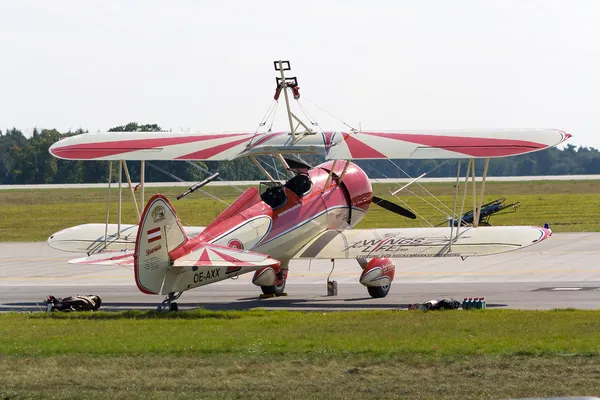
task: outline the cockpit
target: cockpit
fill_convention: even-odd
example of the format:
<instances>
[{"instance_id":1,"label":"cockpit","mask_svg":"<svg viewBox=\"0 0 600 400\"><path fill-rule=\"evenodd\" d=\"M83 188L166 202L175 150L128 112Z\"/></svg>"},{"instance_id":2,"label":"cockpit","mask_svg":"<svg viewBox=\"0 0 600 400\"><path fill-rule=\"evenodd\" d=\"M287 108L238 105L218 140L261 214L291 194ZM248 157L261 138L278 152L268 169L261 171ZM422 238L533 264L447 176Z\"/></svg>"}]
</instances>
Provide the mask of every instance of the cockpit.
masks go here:
<instances>
[{"instance_id":1,"label":"cockpit","mask_svg":"<svg viewBox=\"0 0 600 400\"><path fill-rule=\"evenodd\" d=\"M312 183L309 176L306 174L299 174L289 180L283 185L279 183L267 182L261 182L260 186L261 198L267 204L274 210L281 207L287 203L288 199L286 192L286 188L301 198L310 192L312 188ZM267 187L263 191L263 185Z\"/></svg>"},{"instance_id":2,"label":"cockpit","mask_svg":"<svg viewBox=\"0 0 600 400\"><path fill-rule=\"evenodd\" d=\"M284 186L291 190L293 192L299 197L301 198L305 195L309 193L312 187L312 183L309 176L306 174L299 174L287 181Z\"/></svg>"}]
</instances>

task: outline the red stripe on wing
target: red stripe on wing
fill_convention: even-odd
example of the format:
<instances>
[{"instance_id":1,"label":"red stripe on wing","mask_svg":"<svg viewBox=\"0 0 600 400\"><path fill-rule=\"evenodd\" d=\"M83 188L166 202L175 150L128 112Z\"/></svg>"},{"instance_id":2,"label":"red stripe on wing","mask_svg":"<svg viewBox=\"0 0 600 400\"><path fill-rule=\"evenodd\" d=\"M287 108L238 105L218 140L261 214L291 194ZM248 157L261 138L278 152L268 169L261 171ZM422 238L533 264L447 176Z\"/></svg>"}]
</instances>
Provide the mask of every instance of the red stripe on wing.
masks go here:
<instances>
[{"instance_id":1,"label":"red stripe on wing","mask_svg":"<svg viewBox=\"0 0 600 400\"><path fill-rule=\"evenodd\" d=\"M246 135L246 133L237 133L239 134L200 135L177 137L164 137L160 138L113 141L77 144L61 147L52 148L51 153L57 157L66 158L91 159L121 154L142 150L149 150L169 146L204 141L208 140Z\"/></svg>"},{"instance_id":2,"label":"red stripe on wing","mask_svg":"<svg viewBox=\"0 0 600 400\"><path fill-rule=\"evenodd\" d=\"M229 149L237 145L249 140L249 138L245 138L226 143L192 153L181 156L176 158L177 159L185 160L186 159L194 159L203 160L208 159L213 156Z\"/></svg>"},{"instance_id":3,"label":"red stripe on wing","mask_svg":"<svg viewBox=\"0 0 600 400\"><path fill-rule=\"evenodd\" d=\"M377 132L361 132L360 135L367 135L403 141L446 150L461 153L475 157L483 157L506 156L519 154L548 147L544 144L522 140L494 138L485 138L454 136L423 135L421 134L397 134Z\"/></svg>"},{"instance_id":4,"label":"red stripe on wing","mask_svg":"<svg viewBox=\"0 0 600 400\"><path fill-rule=\"evenodd\" d=\"M343 137L353 159L359 159L384 158L388 158L378 151L347 133L342 132Z\"/></svg>"}]
</instances>

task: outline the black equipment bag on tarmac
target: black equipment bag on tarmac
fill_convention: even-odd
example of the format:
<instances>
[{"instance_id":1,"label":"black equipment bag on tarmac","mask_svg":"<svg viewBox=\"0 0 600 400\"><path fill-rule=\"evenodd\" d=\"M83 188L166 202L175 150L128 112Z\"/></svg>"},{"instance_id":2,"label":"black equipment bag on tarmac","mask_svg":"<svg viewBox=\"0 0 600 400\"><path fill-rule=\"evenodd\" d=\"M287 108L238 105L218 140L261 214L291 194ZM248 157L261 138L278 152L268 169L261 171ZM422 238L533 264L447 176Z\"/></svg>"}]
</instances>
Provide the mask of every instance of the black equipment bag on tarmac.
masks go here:
<instances>
[{"instance_id":1,"label":"black equipment bag on tarmac","mask_svg":"<svg viewBox=\"0 0 600 400\"><path fill-rule=\"evenodd\" d=\"M100 308L102 301L100 297L96 295L78 295L62 298L64 299L58 299L53 296L48 296L44 303L47 305L48 311L63 311L67 312L76 311L96 311Z\"/></svg>"},{"instance_id":2,"label":"black equipment bag on tarmac","mask_svg":"<svg viewBox=\"0 0 600 400\"><path fill-rule=\"evenodd\" d=\"M457 309L462 305L457 301L451 298L445 298L441 300L432 300L424 303L426 310L452 310Z\"/></svg>"}]
</instances>

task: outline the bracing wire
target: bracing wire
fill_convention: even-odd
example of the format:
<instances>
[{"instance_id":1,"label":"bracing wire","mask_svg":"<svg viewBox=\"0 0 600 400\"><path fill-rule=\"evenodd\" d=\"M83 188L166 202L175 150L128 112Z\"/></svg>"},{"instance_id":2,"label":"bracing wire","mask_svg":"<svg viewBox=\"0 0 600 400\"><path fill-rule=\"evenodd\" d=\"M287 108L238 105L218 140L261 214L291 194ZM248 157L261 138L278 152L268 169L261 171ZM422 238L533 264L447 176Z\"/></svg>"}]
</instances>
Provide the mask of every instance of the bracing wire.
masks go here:
<instances>
[{"instance_id":1,"label":"bracing wire","mask_svg":"<svg viewBox=\"0 0 600 400\"><path fill-rule=\"evenodd\" d=\"M433 208L440 212L440 213L445 214L444 210L443 210L438 207L437 207L432 203L428 201L428 200L414 192L409 189L405 189L405 190L413 195L423 201L429 205ZM395 197L399 199L401 199L396 195Z\"/></svg>"},{"instance_id":2,"label":"bracing wire","mask_svg":"<svg viewBox=\"0 0 600 400\"><path fill-rule=\"evenodd\" d=\"M267 132L271 132L275 119L279 103L277 100L275 103L275 106L272 113L271 120L270 124L269 124Z\"/></svg>"},{"instance_id":3,"label":"bracing wire","mask_svg":"<svg viewBox=\"0 0 600 400\"><path fill-rule=\"evenodd\" d=\"M311 116L306 108L302 106L302 105L299 100L296 100L297 104L299 108L307 119L311 124L311 125L317 127L321 132L325 132L324 131L317 121Z\"/></svg>"},{"instance_id":4,"label":"bracing wire","mask_svg":"<svg viewBox=\"0 0 600 400\"><path fill-rule=\"evenodd\" d=\"M401 198L397 196L393 196L399 201L408 209L413 212L416 216L432 227L435 226L429 222L426 218L421 215L412 207L405 201ZM387 179L391 179L383 173L379 171L375 171L373 168L368 165L367 166L371 171L378 172L382 175ZM382 183L376 178L371 178L374 180L378 183Z\"/></svg>"},{"instance_id":5,"label":"bracing wire","mask_svg":"<svg viewBox=\"0 0 600 400\"><path fill-rule=\"evenodd\" d=\"M273 164L273 169L275 170L277 178L277 180L281 180L280 172L279 171L276 164L275 160L273 156L270 156L270 159Z\"/></svg>"},{"instance_id":6,"label":"bracing wire","mask_svg":"<svg viewBox=\"0 0 600 400\"><path fill-rule=\"evenodd\" d=\"M277 180L281 180L280 178L280 174L276 166L272 166L269 162L265 161L261 161L260 157L257 156L256 159L260 164L266 167L275 173L277 177Z\"/></svg>"},{"instance_id":7,"label":"bracing wire","mask_svg":"<svg viewBox=\"0 0 600 400\"><path fill-rule=\"evenodd\" d=\"M147 161L146 160L147 165L167 175L180 182L184 182L186 181L169 172L160 167L157 166ZM214 195L202 189L197 189L201 192L207 196L226 205L226 206L230 206L230 203L228 203Z\"/></svg>"},{"instance_id":8,"label":"bracing wire","mask_svg":"<svg viewBox=\"0 0 600 400\"><path fill-rule=\"evenodd\" d=\"M270 104L262 119L260 121L256 129L254 134L248 143L248 147L251 146L255 138L260 135L259 130L267 124L268 120L272 117L271 123L268 128L268 132L270 132L272 127L275 116L276 111L279 103L274 99Z\"/></svg>"},{"instance_id":9,"label":"bracing wire","mask_svg":"<svg viewBox=\"0 0 600 400\"><path fill-rule=\"evenodd\" d=\"M436 200L452 214L453 212L451 209L440 200L428 190L419 182L418 181L414 183L420 187L428 194L434 198ZM389 159L387 160L392 163L395 167L407 176L407 177L412 179L412 177L400 167L393 161L393 160ZM449 162L449 160L444 161L444 162L428 171L426 174L427 175ZM435 208L439 210L438 208L432 205ZM428 204L430 204L429 201ZM440 210L443 213L442 211Z\"/></svg>"},{"instance_id":10,"label":"bracing wire","mask_svg":"<svg viewBox=\"0 0 600 400\"><path fill-rule=\"evenodd\" d=\"M213 174L209 170L194 162L190 160L184 160L194 167L210 175ZM228 186L236 189L239 192L243 194L244 190L228 182ZM216 178L220 181L227 182L226 180L221 177Z\"/></svg>"},{"instance_id":11,"label":"bracing wire","mask_svg":"<svg viewBox=\"0 0 600 400\"><path fill-rule=\"evenodd\" d=\"M305 97L303 97L304 99L323 111L332 117L351 129L351 130L356 132L357 130L353 127L342 120L314 102L309 99Z\"/></svg>"},{"instance_id":12,"label":"bracing wire","mask_svg":"<svg viewBox=\"0 0 600 400\"><path fill-rule=\"evenodd\" d=\"M260 128L266 125L266 123L273 112L277 107L279 101L273 100L269 106L262 119L261 119L259 124L255 132L256 133L258 132Z\"/></svg>"}]
</instances>

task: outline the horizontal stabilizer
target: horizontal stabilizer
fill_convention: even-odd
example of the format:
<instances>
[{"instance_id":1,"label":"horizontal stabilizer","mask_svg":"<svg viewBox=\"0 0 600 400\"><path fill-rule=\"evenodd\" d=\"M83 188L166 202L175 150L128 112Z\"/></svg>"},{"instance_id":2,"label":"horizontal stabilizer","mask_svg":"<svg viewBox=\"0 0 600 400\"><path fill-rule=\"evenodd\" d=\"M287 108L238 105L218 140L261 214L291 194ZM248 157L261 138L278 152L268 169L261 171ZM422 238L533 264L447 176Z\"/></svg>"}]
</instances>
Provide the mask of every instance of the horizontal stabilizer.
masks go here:
<instances>
[{"instance_id":1,"label":"horizontal stabilizer","mask_svg":"<svg viewBox=\"0 0 600 400\"><path fill-rule=\"evenodd\" d=\"M249 267L255 269L270 266L279 266L280 262L278 260L271 258L267 255L260 253L245 251L229 247L212 244L202 244L200 247L174 261L173 267Z\"/></svg>"},{"instance_id":2,"label":"horizontal stabilizer","mask_svg":"<svg viewBox=\"0 0 600 400\"><path fill-rule=\"evenodd\" d=\"M126 250L128 251L107 252L94 254L90 256L81 258L73 259L68 261L69 264L94 265L103 265L126 266L133 266L133 258L134 250Z\"/></svg>"}]
</instances>

